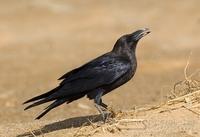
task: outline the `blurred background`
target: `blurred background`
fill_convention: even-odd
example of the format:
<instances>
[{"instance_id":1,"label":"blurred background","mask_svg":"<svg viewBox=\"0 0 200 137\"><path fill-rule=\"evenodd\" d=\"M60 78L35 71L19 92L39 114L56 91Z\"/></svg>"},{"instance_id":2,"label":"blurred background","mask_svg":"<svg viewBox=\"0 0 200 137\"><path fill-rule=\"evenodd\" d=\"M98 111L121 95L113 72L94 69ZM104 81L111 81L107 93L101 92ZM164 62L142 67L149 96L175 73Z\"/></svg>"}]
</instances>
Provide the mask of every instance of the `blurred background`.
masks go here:
<instances>
[{"instance_id":1,"label":"blurred background","mask_svg":"<svg viewBox=\"0 0 200 137\"><path fill-rule=\"evenodd\" d=\"M191 73L200 68L199 56L200 58L200 13L200 0L169 0L167 1L153 0L91 0L22 0L18 1L14 0L0 0L0 107L0 118L1 124L8 123L32 121L35 117L45 106L38 107L26 112L23 111L22 102L34 96L45 92L58 85L57 79L63 74L68 71L79 66L100 55L111 50L115 42L121 35L132 32L140 28L147 27L151 29L152 33L141 40L137 49L138 67L137 72L133 80L104 97L105 102L117 109L130 109L136 106L152 104L162 101L176 82L184 79L183 71L190 53L192 51L188 73ZM98 113L94 107L93 102L85 98L68 105L63 105L57 108L47 115L44 119L57 119L88 115Z\"/></svg>"}]
</instances>

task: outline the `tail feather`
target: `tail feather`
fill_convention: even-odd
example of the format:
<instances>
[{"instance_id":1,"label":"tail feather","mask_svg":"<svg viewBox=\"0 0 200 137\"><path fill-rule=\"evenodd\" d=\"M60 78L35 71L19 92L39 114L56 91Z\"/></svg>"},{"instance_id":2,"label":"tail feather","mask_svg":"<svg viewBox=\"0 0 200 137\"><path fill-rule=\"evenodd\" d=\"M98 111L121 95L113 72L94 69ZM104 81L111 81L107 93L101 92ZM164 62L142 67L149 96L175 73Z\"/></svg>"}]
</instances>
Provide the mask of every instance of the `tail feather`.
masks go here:
<instances>
[{"instance_id":1,"label":"tail feather","mask_svg":"<svg viewBox=\"0 0 200 137\"><path fill-rule=\"evenodd\" d=\"M66 102L67 104L84 96L85 96L86 93L82 92L84 93L75 94L71 94L67 96L65 96L61 94L65 91L62 91L62 86L58 86L60 87L57 87L50 91L41 95L40 95L28 100L29 101L24 102L24 104L28 103L33 102L33 103L27 106L24 110L26 110L39 105L52 101L55 101L46 108L44 110L38 117L35 118L38 119L39 119L49 112L49 111L62 104Z\"/></svg>"},{"instance_id":2,"label":"tail feather","mask_svg":"<svg viewBox=\"0 0 200 137\"><path fill-rule=\"evenodd\" d=\"M56 99L50 99L46 98L42 100L40 100L26 107L24 110L27 110L31 108L45 103L55 100Z\"/></svg>"},{"instance_id":3,"label":"tail feather","mask_svg":"<svg viewBox=\"0 0 200 137\"><path fill-rule=\"evenodd\" d=\"M41 118L51 110L60 105L61 105L66 102L66 99L60 99L55 101L46 108L44 109L45 111L41 113L37 118L36 116L36 119L40 119Z\"/></svg>"},{"instance_id":4,"label":"tail feather","mask_svg":"<svg viewBox=\"0 0 200 137\"><path fill-rule=\"evenodd\" d=\"M37 100L42 99L49 96L54 93L61 88L59 87L57 87L48 92L43 94L30 99L24 102L23 104L26 104Z\"/></svg>"}]
</instances>

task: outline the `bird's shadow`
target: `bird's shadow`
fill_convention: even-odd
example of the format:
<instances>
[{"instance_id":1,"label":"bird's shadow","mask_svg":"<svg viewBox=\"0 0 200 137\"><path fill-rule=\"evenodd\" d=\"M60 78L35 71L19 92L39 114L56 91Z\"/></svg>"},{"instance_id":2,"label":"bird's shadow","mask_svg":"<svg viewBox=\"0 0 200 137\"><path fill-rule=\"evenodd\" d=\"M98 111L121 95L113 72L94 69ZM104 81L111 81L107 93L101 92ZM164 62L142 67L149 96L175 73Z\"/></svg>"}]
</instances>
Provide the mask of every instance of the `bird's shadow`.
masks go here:
<instances>
[{"instance_id":1,"label":"bird's shadow","mask_svg":"<svg viewBox=\"0 0 200 137\"><path fill-rule=\"evenodd\" d=\"M19 137L33 137L47 134L48 133L49 133L60 130L64 129L73 128L79 128L77 127L87 126L91 125L91 120L93 124L94 123L101 121L102 121L102 117L99 115L91 115L89 116L78 117L70 118L65 120L52 123L46 125L39 129L38 129L28 132L18 135L16 136Z\"/></svg>"}]
</instances>

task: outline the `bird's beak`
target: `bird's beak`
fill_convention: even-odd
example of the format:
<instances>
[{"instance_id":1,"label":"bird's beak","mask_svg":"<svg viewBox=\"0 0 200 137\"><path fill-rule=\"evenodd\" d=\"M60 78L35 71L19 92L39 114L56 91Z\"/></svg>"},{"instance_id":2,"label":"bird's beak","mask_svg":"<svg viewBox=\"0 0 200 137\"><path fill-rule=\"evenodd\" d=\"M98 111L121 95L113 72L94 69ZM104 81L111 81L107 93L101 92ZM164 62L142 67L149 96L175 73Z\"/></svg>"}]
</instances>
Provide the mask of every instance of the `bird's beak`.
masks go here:
<instances>
[{"instance_id":1,"label":"bird's beak","mask_svg":"<svg viewBox=\"0 0 200 137\"><path fill-rule=\"evenodd\" d=\"M151 32L148 28L143 28L145 29L141 29L131 34L133 39L137 41L141 39L141 38L145 36Z\"/></svg>"}]
</instances>

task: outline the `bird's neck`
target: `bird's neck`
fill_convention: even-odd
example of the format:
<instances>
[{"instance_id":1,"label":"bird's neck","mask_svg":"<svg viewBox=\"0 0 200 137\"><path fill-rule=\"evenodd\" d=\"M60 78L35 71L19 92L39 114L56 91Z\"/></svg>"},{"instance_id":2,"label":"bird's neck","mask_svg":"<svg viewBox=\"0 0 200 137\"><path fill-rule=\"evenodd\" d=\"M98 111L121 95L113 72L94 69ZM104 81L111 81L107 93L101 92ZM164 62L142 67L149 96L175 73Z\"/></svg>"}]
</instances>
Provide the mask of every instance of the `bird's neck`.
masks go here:
<instances>
[{"instance_id":1,"label":"bird's neck","mask_svg":"<svg viewBox=\"0 0 200 137\"><path fill-rule=\"evenodd\" d=\"M129 47L122 47L114 48L113 51L115 53L118 55L128 57L126 58L130 59L131 63L137 63L135 62L136 60L136 54L135 56L136 48L136 44L135 46Z\"/></svg>"}]
</instances>

